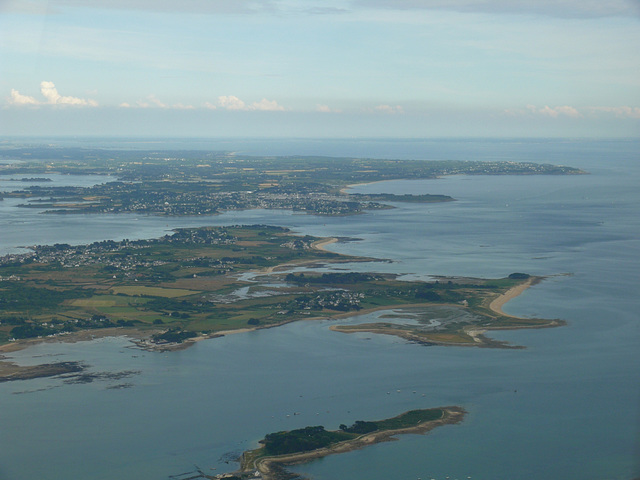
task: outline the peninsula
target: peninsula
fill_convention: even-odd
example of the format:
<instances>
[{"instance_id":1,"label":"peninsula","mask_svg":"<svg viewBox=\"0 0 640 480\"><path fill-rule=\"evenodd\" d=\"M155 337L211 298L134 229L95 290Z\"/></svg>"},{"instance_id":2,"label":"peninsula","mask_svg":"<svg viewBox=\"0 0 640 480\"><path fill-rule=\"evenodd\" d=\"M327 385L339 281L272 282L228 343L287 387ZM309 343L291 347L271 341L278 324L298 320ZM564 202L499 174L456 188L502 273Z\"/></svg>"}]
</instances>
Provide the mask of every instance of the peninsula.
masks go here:
<instances>
[{"instance_id":1,"label":"peninsula","mask_svg":"<svg viewBox=\"0 0 640 480\"><path fill-rule=\"evenodd\" d=\"M373 263L385 260L342 255L324 250L322 246L335 240L294 234L286 228L263 225L187 228L157 239L132 241L105 241L73 246L65 244L33 246L31 253L0 256L0 352L18 348L34 341L61 341L105 335L129 335L137 339L139 347L156 350L183 348L197 340L249 329L268 328L299 320L338 319L384 309L390 321L379 324L334 325L335 330L343 332L363 331L395 335L424 344L512 347L486 338L481 332L491 329L557 326L559 321L511 317L500 312L495 302L536 282L539 278L517 273L501 279L482 279L443 277L431 282L399 280L396 275L335 270L336 266L359 262ZM0 376L6 379L21 379L19 368L0 363ZM55 365L47 365L43 372L55 375ZM21 378L32 378L36 373L31 369Z\"/></svg>"}]
</instances>

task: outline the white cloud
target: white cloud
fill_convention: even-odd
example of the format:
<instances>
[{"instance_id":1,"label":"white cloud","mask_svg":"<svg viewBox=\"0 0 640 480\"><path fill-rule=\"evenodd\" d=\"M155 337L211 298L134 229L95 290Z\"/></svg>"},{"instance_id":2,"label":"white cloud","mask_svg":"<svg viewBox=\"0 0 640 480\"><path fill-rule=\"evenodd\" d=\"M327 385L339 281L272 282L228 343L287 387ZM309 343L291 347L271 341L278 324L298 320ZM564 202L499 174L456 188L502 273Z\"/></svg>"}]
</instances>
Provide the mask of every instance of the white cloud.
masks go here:
<instances>
[{"instance_id":1,"label":"white cloud","mask_svg":"<svg viewBox=\"0 0 640 480\"><path fill-rule=\"evenodd\" d=\"M219 105L223 108L230 110L246 110L246 103L235 96L218 96Z\"/></svg>"},{"instance_id":2,"label":"white cloud","mask_svg":"<svg viewBox=\"0 0 640 480\"><path fill-rule=\"evenodd\" d=\"M148 96L149 101L151 106L155 106L161 108L167 108L167 105L161 101L154 95L153 94Z\"/></svg>"},{"instance_id":3,"label":"white cloud","mask_svg":"<svg viewBox=\"0 0 640 480\"><path fill-rule=\"evenodd\" d=\"M600 112L611 113L618 117L623 118L629 118L640 119L640 107L621 106L621 107L601 107L588 107L589 111L596 113L596 112Z\"/></svg>"},{"instance_id":4,"label":"white cloud","mask_svg":"<svg viewBox=\"0 0 640 480\"><path fill-rule=\"evenodd\" d=\"M9 104L18 106L29 105L59 105L88 106L95 107L99 104L94 100L68 96L63 96L59 94L53 82L47 81L42 81L40 85L41 87L41 93L45 100L46 101L40 101L33 97L20 94L17 90L13 89L11 91L11 95L8 100Z\"/></svg>"},{"instance_id":5,"label":"white cloud","mask_svg":"<svg viewBox=\"0 0 640 480\"><path fill-rule=\"evenodd\" d=\"M191 105L187 105L180 103L169 105L158 99L154 94L150 94L145 100L137 100L134 106L127 102L123 102L119 104L119 108L144 108L142 109L151 108L172 109L179 110L188 110L196 108Z\"/></svg>"},{"instance_id":6,"label":"white cloud","mask_svg":"<svg viewBox=\"0 0 640 480\"><path fill-rule=\"evenodd\" d=\"M315 107L317 112L326 113L342 113L342 109L334 109L328 106L328 105L319 104Z\"/></svg>"},{"instance_id":7,"label":"white cloud","mask_svg":"<svg viewBox=\"0 0 640 480\"><path fill-rule=\"evenodd\" d=\"M404 110L402 106L398 105L394 106L383 104L384 105L379 105L375 107L374 106L374 111L387 114L400 114L404 113Z\"/></svg>"},{"instance_id":8,"label":"white cloud","mask_svg":"<svg viewBox=\"0 0 640 480\"><path fill-rule=\"evenodd\" d=\"M16 89L12 89L10 98L8 100L9 104L14 105L38 105L42 102L37 101L34 97L29 96L20 94Z\"/></svg>"},{"instance_id":9,"label":"white cloud","mask_svg":"<svg viewBox=\"0 0 640 480\"><path fill-rule=\"evenodd\" d=\"M552 108L546 105L542 108L536 111L536 113L549 116L556 118L561 115L564 115L572 117L577 117L581 116L579 112L575 108L568 106L558 106Z\"/></svg>"},{"instance_id":10,"label":"white cloud","mask_svg":"<svg viewBox=\"0 0 640 480\"><path fill-rule=\"evenodd\" d=\"M575 118L582 117L582 114L575 108L567 105L563 106L550 107L547 105L541 108L534 105L529 104L523 109L507 109L503 110L503 114L510 116L539 115L557 118L561 116L567 116Z\"/></svg>"},{"instance_id":11,"label":"white cloud","mask_svg":"<svg viewBox=\"0 0 640 480\"><path fill-rule=\"evenodd\" d=\"M236 96L230 95L232 96L222 96L218 97L218 102L220 107L227 110L246 111L283 111L286 109L277 103L277 101L264 98L260 101L247 104ZM214 105L209 104L208 108Z\"/></svg>"},{"instance_id":12,"label":"white cloud","mask_svg":"<svg viewBox=\"0 0 640 480\"><path fill-rule=\"evenodd\" d=\"M204 106L208 109L215 110L218 108L217 106L209 102L205 102Z\"/></svg>"},{"instance_id":13,"label":"white cloud","mask_svg":"<svg viewBox=\"0 0 640 480\"><path fill-rule=\"evenodd\" d=\"M251 104L250 108L251 110L270 111L285 111L284 107L280 106L276 101L271 101L264 98L259 102L255 102Z\"/></svg>"},{"instance_id":14,"label":"white cloud","mask_svg":"<svg viewBox=\"0 0 640 480\"><path fill-rule=\"evenodd\" d=\"M41 93L47 100L47 104L58 105L92 106L97 106L98 104L95 100L78 98L79 97L65 96L61 96L58 92L53 82L47 81L43 81L41 84Z\"/></svg>"},{"instance_id":15,"label":"white cloud","mask_svg":"<svg viewBox=\"0 0 640 480\"><path fill-rule=\"evenodd\" d=\"M196 108L192 105L187 105L180 103L178 103L171 106L171 108L178 110L192 110Z\"/></svg>"},{"instance_id":16,"label":"white cloud","mask_svg":"<svg viewBox=\"0 0 640 480\"><path fill-rule=\"evenodd\" d=\"M640 119L640 107L622 106L615 107L605 106L595 106L581 107L581 111L573 107L567 105L563 106L550 107L547 105L541 108L534 105L528 105L523 109L507 109L503 110L503 114L509 116L545 116L555 118L565 116L575 118L580 118L585 116L593 118L599 116L599 114L614 115L619 118L636 119Z\"/></svg>"}]
</instances>

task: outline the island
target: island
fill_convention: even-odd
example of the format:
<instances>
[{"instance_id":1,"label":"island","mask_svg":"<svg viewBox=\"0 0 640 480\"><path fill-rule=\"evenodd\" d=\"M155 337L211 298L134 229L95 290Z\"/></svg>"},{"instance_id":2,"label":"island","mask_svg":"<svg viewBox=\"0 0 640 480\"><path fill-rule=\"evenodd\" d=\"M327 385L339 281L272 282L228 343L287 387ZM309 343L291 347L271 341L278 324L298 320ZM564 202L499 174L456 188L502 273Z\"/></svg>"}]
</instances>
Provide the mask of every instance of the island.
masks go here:
<instances>
[{"instance_id":1,"label":"island","mask_svg":"<svg viewBox=\"0 0 640 480\"><path fill-rule=\"evenodd\" d=\"M408 411L392 418L374 421L366 421L358 420L349 426L341 424L338 430L328 431L322 426L313 426L287 431L282 431L268 434L259 442L262 446L256 449L244 452L240 458L240 469L236 472L211 475L198 468L194 471L172 476L174 480L216 479L239 480L257 479L266 480L304 480L303 478L288 471L285 466L300 464L330 455L343 453L373 445L382 442L396 440L396 435L407 434L424 434L440 426L457 424L461 422L466 414L465 410L457 405L439 408L419 409Z\"/></svg>"}]
</instances>

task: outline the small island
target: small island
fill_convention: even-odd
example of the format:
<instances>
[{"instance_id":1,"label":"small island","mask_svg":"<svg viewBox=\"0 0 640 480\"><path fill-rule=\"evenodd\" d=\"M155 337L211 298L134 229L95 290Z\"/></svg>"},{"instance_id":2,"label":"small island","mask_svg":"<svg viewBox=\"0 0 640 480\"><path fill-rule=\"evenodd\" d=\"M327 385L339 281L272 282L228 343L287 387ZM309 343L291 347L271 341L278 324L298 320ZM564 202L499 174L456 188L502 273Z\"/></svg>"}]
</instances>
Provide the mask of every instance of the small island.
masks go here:
<instances>
[{"instance_id":1,"label":"small island","mask_svg":"<svg viewBox=\"0 0 640 480\"><path fill-rule=\"evenodd\" d=\"M328 431L322 426L311 426L299 429L268 434L261 442L262 447L244 453L241 458L241 469L233 474L224 474L216 476L202 476L197 478L222 478L237 479L260 478L264 480L281 480L294 477L284 467L304 463L333 454L343 453L386 441L394 440L396 435L405 434L423 434L439 426L461 423L466 413L461 407L450 406L447 407L412 410L392 418L375 421L357 421L350 426L342 424L338 430Z\"/></svg>"}]
</instances>

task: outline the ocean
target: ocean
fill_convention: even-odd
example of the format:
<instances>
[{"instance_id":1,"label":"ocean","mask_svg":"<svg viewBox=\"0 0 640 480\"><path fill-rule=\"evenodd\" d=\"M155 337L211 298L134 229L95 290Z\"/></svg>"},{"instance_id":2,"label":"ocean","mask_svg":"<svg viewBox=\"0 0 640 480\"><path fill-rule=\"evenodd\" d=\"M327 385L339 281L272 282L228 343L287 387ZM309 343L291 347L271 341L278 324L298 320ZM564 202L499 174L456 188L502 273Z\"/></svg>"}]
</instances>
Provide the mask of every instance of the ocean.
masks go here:
<instances>
[{"instance_id":1,"label":"ocean","mask_svg":"<svg viewBox=\"0 0 640 480\"><path fill-rule=\"evenodd\" d=\"M589 176L456 176L430 180L394 181L356 186L354 192L447 194L458 201L441 204L397 204L394 210L374 211L354 217L319 217L280 211L251 210L210 217L171 218L135 215L50 216L17 207L18 200L0 201L0 254L15 252L28 245L50 243L84 243L109 238L154 238L180 226L269 223L288 227L304 235L356 237L361 241L329 245L336 252L390 259L389 263L352 264L353 269L390 272L426 279L434 275L501 277L517 271L549 277L503 307L508 314L566 320L567 326L550 329L494 332L490 336L527 347L521 351L416 345L394 337L360 334L347 335L328 330L332 321L300 322L280 327L204 341L180 352L154 353L136 350L126 338L101 338L90 342L42 344L11 354L15 361L26 364L66 360L84 361L98 377L91 383L69 384L54 378L0 384L0 479L165 479L200 468L210 474L235 470L237 454L254 447L266 433L320 424L330 429L359 420L382 419L413 409L458 404L469 412L462 424L438 428L426 435L405 435L394 441L300 465L292 470L315 480L459 479L500 480L533 479L630 480L640 476L640 356L639 280L640 262L640 141L485 139L396 140L337 140L192 139L154 141L154 148L231 150L240 155L319 155L385 158L505 160L563 164L585 169ZM59 144L129 149L134 139L62 139ZM72 181L92 183L103 179L83 178ZM367 321L361 315L350 322Z\"/></svg>"}]
</instances>

